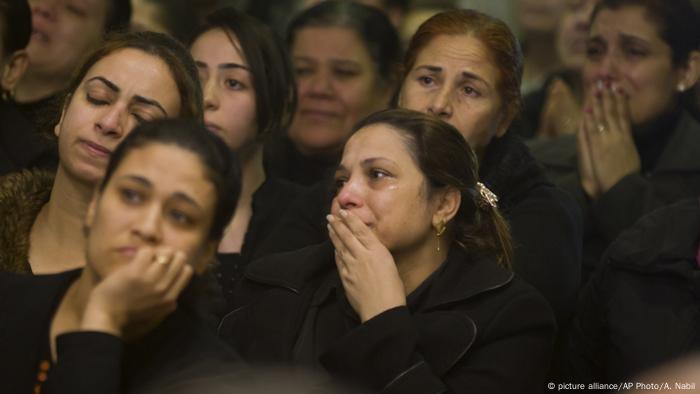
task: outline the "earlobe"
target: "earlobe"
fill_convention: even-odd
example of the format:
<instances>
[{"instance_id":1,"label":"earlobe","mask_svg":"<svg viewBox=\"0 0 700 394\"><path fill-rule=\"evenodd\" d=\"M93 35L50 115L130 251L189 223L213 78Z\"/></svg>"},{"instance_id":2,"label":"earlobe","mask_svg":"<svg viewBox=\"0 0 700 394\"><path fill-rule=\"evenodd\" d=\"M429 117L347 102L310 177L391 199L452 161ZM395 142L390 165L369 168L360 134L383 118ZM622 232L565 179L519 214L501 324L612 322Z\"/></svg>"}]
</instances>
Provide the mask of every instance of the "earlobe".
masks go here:
<instances>
[{"instance_id":1,"label":"earlobe","mask_svg":"<svg viewBox=\"0 0 700 394\"><path fill-rule=\"evenodd\" d=\"M70 103L72 96L71 94L68 94L65 99L61 113L61 116L54 128L54 133L56 137L59 137L62 124L63 121L68 107Z\"/></svg>"},{"instance_id":2,"label":"earlobe","mask_svg":"<svg viewBox=\"0 0 700 394\"><path fill-rule=\"evenodd\" d=\"M679 76L679 80L677 86L677 90L681 93L690 88L697 83L700 76L700 51L693 51L688 55L688 60L685 66L681 69L681 73Z\"/></svg>"},{"instance_id":3,"label":"earlobe","mask_svg":"<svg viewBox=\"0 0 700 394\"><path fill-rule=\"evenodd\" d=\"M2 91L12 92L25 72L28 65L28 56L26 50L18 50L10 55L10 56L2 71L2 78L0 81L0 87Z\"/></svg>"}]
</instances>

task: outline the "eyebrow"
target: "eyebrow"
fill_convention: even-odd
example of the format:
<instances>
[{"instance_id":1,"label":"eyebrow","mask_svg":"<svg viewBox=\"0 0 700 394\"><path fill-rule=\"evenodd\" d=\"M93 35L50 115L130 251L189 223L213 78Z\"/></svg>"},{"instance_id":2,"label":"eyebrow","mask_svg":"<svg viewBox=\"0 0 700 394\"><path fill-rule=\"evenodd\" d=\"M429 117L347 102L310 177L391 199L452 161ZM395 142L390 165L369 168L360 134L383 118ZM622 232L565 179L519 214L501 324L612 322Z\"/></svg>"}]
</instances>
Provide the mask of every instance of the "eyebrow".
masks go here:
<instances>
[{"instance_id":1,"label":"eyebrow","mask_svg":"<svg viewBox=\"0 0 700 394\"><path fill-rule=\"evenodd\" d=\"M382 161L382 160L390 162L396 166L396 162L388 158L384 157L372 157L364 159L360 162L361 166L367 166L372 164L378 161ZM343 165L339 164L336 169L335 171L338 172L348 172L347 168Z\"/></svg>"},{"instance_id":2,"label":"eyebrow","mask_svg":"<svg viewBox=\"0 0 700 394\"><path fill-rule=\"evenodd\" d=\"M197 208L197 209L202 210L202 208L195 200L185 193L180 191L173 192L173 197L177 199L182 200L187 203ZM152 188L154 184L147 179L141 176L137 175L125 175L123 178L133 181L140 184L145 187Z\"/></svg>"},{"instance_id":3,"label":"eyebrow","mask_svg":"<svg viewBox=\"0 0 700 394\"><path fill-rule=\"evenodd\" d=\"M489 83L477 74L467 71L462 71L461 75L464 79L480 81L482 83L490 87ZM442 67L430 65L422 65L417 67L414 69L418 70L422 69L431 72L436 73L440 73L444 70Z\"/></svg>"},{"instance_id":4,"label":"eyebrow","mask_svg":"<svg viewBox=\"0 0 700 394\"><path fill-rule=\"evenodd\" d=\"M168 113L158 101L144 97L140 95L136 95L131 99L139 104L143 104L155 107L163 113L167 118ZM95 76L97 77L90 78L87 82L97 81L101 82L108 88L114 92L118 94L121 90L117 85L105 78L101 76Z\"/></svg>"},{"instance_id":5,"label":"eyebrow","mask_svg":"<svg viewBox=\"0 0 700 394\"><path fill-rule=\"evenodd\" d=\"M249 72L251 71L250 67L249 67L245 65L233 62L228 62L230 63L222 63L217 66L217 68L222 69L241 69L245 70ZM208 64L204 62L200 61L195 61L196 66L199 68L207 68L208 70Z\"/></svg>"}]
</instances>

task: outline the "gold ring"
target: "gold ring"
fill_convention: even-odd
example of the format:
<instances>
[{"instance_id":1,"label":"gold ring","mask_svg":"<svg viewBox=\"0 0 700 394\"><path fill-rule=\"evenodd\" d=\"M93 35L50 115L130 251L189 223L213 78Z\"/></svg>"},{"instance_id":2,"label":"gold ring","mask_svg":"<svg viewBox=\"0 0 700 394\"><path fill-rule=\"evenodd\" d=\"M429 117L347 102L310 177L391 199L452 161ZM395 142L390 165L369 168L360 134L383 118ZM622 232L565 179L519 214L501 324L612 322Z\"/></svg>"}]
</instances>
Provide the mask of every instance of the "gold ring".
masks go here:
<instances>
[{"instance_id":1,"label":"gold ring","mask_svg":"<svg viewBox=\"0 0 700 394\"><path fill-rule=\"evenodd\" d=\"M164 255L157 255L155 259L155 262L159 264L168 264L170 260L170 259L168 256Z\"/></svg>"},{"instance_id":2,"label":"gold ring","mask_svg":"<svg viewBox=\"0 0 700 394\"><path fill-rule=\"evenodd\" d=\"M597 127L599 133L604 133L606 130L605 126L601 124L600 123Z\"/></svg>"}]
</instances>

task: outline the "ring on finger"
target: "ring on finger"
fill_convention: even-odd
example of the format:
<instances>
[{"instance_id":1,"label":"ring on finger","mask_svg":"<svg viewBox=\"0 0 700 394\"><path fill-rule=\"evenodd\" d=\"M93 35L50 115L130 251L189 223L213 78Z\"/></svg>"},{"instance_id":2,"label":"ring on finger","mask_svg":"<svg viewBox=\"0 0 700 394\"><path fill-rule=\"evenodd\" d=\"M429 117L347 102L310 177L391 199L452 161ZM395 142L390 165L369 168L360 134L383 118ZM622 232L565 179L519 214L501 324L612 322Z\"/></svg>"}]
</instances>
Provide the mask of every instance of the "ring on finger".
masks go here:
<instances>
[{"instance_id":1,"label":"ring on finger","mask_svg":"<svg viewBox=\"0 0 700 394\"><path fill-rule=\"evenodd\" d=\"M169 263L170 262L170 258L167 255L161 254L156 256L154 260L157 264L162 264L164 265Z\"/></svg>"},{"instance_id":2,"label":"ring on finger","mask_svg":"<svg viewBox=\"0 0 700 394\"><path fill-rule=\"evenodd\" d=\"M597 127L598 132L600 133L604 133L606 130L605 126L601 124L598 124Z\"/></svg>"}]
</instances>

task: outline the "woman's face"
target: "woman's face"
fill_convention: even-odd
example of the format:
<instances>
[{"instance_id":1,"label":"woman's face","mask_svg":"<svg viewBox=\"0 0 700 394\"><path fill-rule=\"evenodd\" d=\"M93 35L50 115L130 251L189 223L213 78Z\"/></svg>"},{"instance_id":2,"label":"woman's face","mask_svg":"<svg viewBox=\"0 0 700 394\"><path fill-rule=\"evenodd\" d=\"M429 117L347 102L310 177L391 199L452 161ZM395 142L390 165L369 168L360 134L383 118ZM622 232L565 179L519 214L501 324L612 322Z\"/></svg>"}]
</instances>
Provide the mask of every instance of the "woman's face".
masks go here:
<instances>
[{"instance_id":1,"label":"woman's face","mask_svg":"<svg viewBox=\"0 0 700 394\"><path fill-rule=\"evenodd\" d=\"M208 240L209 231L212 225L216 201L216 189L208 179L204 166L196 154L172 144L150 143L129 151L115 170L103 191L95 194L86 217L86 225L89 229L87 253L87 261L101 278L132 260L141 247L157 248L167 247L174 251L184 252L196 271L203 269L217 243Z\"/></svg>"},{"instance_id":2,"label":"woman's face","mask_svg":"<svg viewBox=\"0 0 700 394\"><path fill-rule=\"evenodd\" d=\"M238 41L230 36L223 29L212 29L199 36L193 44L190 51L196 62L204 95L205 121L207 128L219 135L233 149L238 149L254 140L257 132L256 109L256 93L253 83L252 72L240 49Z\"/></svg>"},{"instance_id":3,"label":"woman's face","mask_svg":"<svg viewBox=\"0 0 700 394\"><path fill-rule=\"evenodd\" d=\"M642 124L655 118L670 108L675 102L675 97L681 72L672 66L672 52L670 46L664 42L659 35L656 27L646 16L643 7L627 6L616 10L608 9L601 10L593 21L587 43L587 54L583 69L584 89L588 97L593 93L597 83L608 83L624 90L629 98L630 111L633 124Z\"/></svg>"},{"instance_id":4,"label":"woman's face","mask_svg":"<svg viewBox=\"0 0 700 394\"><path fill-rule=\"evenodd\" d=\"M582 67L586 53L586 43L589 27L589 21L594 7L598 0L566 0L564 11L560 20L557 38L557 51L561 60L565 67L578 70Z\"/></svg>"},{"instance_id":5,"label":"woman's face","mask_svg":"<svg viewBox=\"0 0 700 394\"><path fill-rule=\"evenodd\" d=\"M91 52L101 42L110 2L105 0L29 0L32 13L32 24L33 32L27 50L31 60L30 73L47 77L68 79L73 71L77 68L84 54Z\"/></svg>"},{"instance_id":6,"label":"woman's face","mask_svg":"<svg viewBox=\"0 0 700 394\"><path fill-rule=\"evenodd\" d=\"M289 136L301 152L308 155L329 153L340 149L355 123L369 114L385 108L388 104L392 88L381 82L377 73L377 68L364 44L352 29L337 27L308 27L297 31L291 50L298 88L299 100L297 111L289 131Z\"/></svg>"},{"instance_id":7,"label":"woman's face","mask_svg":"<svg viewBox=\"0 0 700 394\"><path fill-rule=\"evenodd\" d=\"M507 129L510 119L507 120L498 89L499 69L494 66L486 49L478 39L467 35L450 36L446 35L439 35L420 51L413 67L405 77L399 96L399 106L434 115L454 126L465 138L479 156L494 137L503 135Z\"/></svg>"},{"instance_id":8,"label":"woman's face","mask_svg":"<svg viewBox=\"0 0 700 394\"><path fill-rule=\"evenodd\" d=\"M177 116L180 111L180 98L178 88L167 65L159 58L136 49L129 48L116 51L104 57L92 66L70 98L55 129L59 142L60 166L69 174L86 183L96 184L102 177L112 151L135 126L144 121L160 118Z\"/></svg>"},{"instance_id":9,"label":"woman's face","mask_svg":"<svg viewBox=\"0 0 700 394\"><path fill-rule=\"evenodd\" d=\"M417 250L434 240L432 229L432 217L438 205L428 199L426 181L424 176L409 153L401 136L390 126L383 124L375 124L366 127L355 133L348 141L344 149L341 162L335 174L337 189L336 195L332 202L331 212L337 216L340 209L353 212L373 231L381 242L393 253Z\"/></svg>"}]
</instances>

